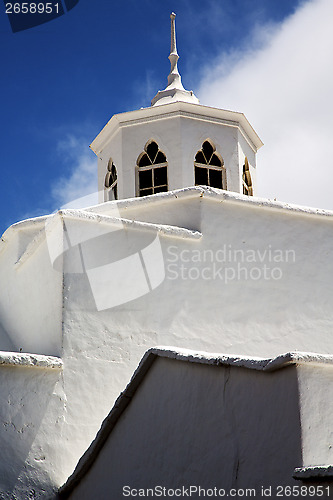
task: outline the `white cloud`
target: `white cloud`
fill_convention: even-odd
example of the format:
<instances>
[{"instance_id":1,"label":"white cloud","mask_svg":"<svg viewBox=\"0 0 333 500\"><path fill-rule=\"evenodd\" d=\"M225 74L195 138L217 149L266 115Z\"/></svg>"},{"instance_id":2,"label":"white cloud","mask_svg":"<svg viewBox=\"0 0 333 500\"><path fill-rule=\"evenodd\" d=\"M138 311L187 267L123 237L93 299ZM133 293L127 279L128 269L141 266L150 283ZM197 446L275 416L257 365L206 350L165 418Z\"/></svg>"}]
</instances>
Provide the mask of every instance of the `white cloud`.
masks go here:
<instances>
[{"instance_id":1,"label":"white cloud","mask_svg":"<svg viewBox=\"0 0 333 500\"><path fill-rule=\"evenodd\" d=\"M333 209L333 199L330 186L333 182L332 142L333 126L333 67L331 62L333 51L333 32L332 28L333 0L313 0L302 4L297 11L280 25L268 25L255 28L244 47L237 53L223 54L207 68L199 90L198 94L202 104L244 112L265 144L258 154L258 195L300 204Z\"/></svg>"},{"instance_id":2,"label":"white cloud","mask_svg":"<svg viewBox=\"0 0 333 500\"><path fill-rule=\"evenodd\" d=\"M57 208L82 208L98 203L97 182L97 161L95 156L87 147L88 141L85 139L80 139L72 135L68 135L66 139L58 143L58 151L64 160L71 165L69 176L60 178L52 188L52 196L56 204Z\"/></svg>"}]
</instances>

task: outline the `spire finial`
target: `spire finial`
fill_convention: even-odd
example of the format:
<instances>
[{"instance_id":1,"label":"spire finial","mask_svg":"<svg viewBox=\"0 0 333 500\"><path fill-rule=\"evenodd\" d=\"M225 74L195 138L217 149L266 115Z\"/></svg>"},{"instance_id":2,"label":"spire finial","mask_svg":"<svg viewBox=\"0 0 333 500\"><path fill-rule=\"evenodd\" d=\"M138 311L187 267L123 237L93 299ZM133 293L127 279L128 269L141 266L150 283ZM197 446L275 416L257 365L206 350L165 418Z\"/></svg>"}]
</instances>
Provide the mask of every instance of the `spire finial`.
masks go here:
<instances>
[{"instance_id":1,"label":"spire finial","mask_svg":"<svg viewBox=\"0 0 333 500\"><path fill-rule=\"evenodd\" d=\"M169 58L171 64L171 68L170 73L168 77L168 87L172 86L172 88L177 88L183 90L185 90L181 82L181 78L178 69L177 64L179 57L177 52L176 41L176 37L175 20L176 14L172 12L170 16L171 22L171 48Z\"/></svg>"},{"instance_id":2,"label":"spire finial","mask_svg":"<svg viewBox=\"0 0 333 500\"><path fill-rule=\"evenodd\" d=\"M170 53L174 53L178 55L177 53L176 42L176 38L175 21L176 15L173 11L170 16L171 22L171 49Z\"/></svg>"},{"instance_id":3,"label":"spire finial","mask_svg":"<svg viewBox=\"0 0 333 500\"><path fill-rule=\"evenodd\" d=\"M156 104L164 104L169 102L180 101L199 103L198 99L194 95L192 91L186 91L183 87L177 65L179 58L176 45L176 34L175 21L176 15L173 11L170 16L171 22L171 46L169 58L171 66L170 72L168 76L168 85L165 90L159 91L152 101L152 106Z\"/></svg>"}]
</instances>

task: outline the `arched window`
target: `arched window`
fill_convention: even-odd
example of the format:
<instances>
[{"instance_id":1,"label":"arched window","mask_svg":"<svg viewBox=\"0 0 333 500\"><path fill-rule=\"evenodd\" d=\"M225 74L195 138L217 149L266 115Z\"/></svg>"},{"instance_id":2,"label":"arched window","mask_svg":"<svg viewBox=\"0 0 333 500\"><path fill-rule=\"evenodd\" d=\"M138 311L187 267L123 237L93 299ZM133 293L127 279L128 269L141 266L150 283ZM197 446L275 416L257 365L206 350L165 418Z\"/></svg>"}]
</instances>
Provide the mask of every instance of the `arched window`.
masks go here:
<instances>
[{"instance_id":1,"label":"arched window","mask_svg":"<svg viewBox=\"0 0 333 500\"><path fill-rule=\"evenodd\" d=\"M144 150L139 156L137 160L138 174L138 196L144 196L162 192L168 191L168 182L167 161L166 156L159 148L155 141L151 140L145 145Z\"/></svg>"},{"instance_id":2,"label":"arched window","mask_svg":"<svg viewBox=\"0 0 333 500\"><path fill-rule=\"evenodd\" d=\"M105 187L107 191L108 195L108 199L109 201L118 199L117 186L117 170L112 160L112 158L110 158L107 168L107 173L105 179Z\"/></svg>"},{"instance_id":3,"label":"arched window","mask_svg":"<svg viewBox=\"0 0 333 500\"><path fill-rule=\"evenodd\" d=\"M195 171L195 185L204 185L223 189L227 189L226 180L226 173L222 157L217 153L214 145L208 139L202 144L202 148L197 153L195 157L194 167Z\"/></svg>"},{"instance_id":4,"label":"arched window","mask_svg":"<svg viewBox=\"0 0 333 500\"><path fill-rule=\"evenodd\" d=\"M250 172L249 165L247 157L245 157L245 161L243 167L242 181L243 189L243 194L250 196L253 196L253 192L252 183Z\"/></svg>"}]
</instances>

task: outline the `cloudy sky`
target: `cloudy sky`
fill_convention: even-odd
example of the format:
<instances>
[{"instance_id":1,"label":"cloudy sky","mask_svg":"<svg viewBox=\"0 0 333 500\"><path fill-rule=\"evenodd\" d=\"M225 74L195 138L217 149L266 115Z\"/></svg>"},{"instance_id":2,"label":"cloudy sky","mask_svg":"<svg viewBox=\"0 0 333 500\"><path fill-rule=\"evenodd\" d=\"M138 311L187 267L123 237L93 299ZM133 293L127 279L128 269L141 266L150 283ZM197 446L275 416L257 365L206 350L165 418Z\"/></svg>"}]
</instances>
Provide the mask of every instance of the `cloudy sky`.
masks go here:
<instances>
[{"instance_id":1,"label":"cloudy sky","mask_svg":"<svg viewBox=\"0 0 333 500\"><path fill-rule=\"evenodd\" d=\"M0 81L2 99L0 121L1 132L0 233L13 223L21 219L48 213L78 197L96 191L96 159L88 146L113 114L149 105L156 92L165 87L169 66L169 13L174 10L177 14L177 39L180 56L179 66L185 88L194 90L202 104L244 112L265 144L258 154L258 171L259 195L298 204L333 209L331 190L333 163L331 148L333 129L333 70L331 61L333 50L333 0L166 0L162 1L142 0L80 0L78 5L61 17L41 26L13 34L3 7L0 13L0 31L2 74Z\"/></svg>"}]
</instances>

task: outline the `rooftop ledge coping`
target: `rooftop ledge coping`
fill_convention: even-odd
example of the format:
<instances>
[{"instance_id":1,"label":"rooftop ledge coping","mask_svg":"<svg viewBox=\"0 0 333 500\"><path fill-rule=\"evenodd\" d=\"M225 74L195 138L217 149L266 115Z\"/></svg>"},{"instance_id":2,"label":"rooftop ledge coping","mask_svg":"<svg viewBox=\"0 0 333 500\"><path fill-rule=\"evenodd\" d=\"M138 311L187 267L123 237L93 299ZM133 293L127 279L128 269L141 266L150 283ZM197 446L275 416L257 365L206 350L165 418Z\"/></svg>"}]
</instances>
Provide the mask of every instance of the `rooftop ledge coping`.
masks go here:
<instances>
[{"instance_id":1,"label":"rooftop ledge coping","mask_svg":"<svg viewBox=\"0 0 333 500\"><path fill-rule=\"evenodd\" d=\"M70 218L96 222L100 222L118 226L120 228L129 228L138 229L155 232L165 236L193 239L200 239L203 235L198 231L177 226L145 222L138 221L120 217L116 217L108 215L102 215L94 213L92 210L85 210L81 209L79 210L68 209L59 211L59 215Z\"/></svg>"},{"instance_id":2,"label":"rooftop ledge coping","mask_svg":"<svg viewBox=\"0 0 333 500\"><path fill-rule=\"evenodd\" d=\"M63 219L72 219L87 222L93 222L97 223L108 224L114 228L123 229L131 229L151 232L158 235L167 237L193 240L197 240L202 237L202 233L195 230L191 230L181 227L163 224L159 224L137 221L119 217L115 217L108 215L103 215L97 214L92 211L68 209L57 211L57 213L53 216L57 215ZM46 233L42 227L39 232L30 242L15 264L16 268L22 265L36 250L45 239L46 237Z\"/></svg>"},{"instance_id":3,"label":"rooftop ledge coping","mask_svg":"<svg viewBox=\"0 0 333 500\"><path fill-rule=\"evenodd\" d=\"M143 197L138 197L114 201L106 202L83 209L69 209L61 210L60 213L73 217L84 218L84 214L97 212L95 217L110 217L104 222L113 220L113 224L117 218L109 216L100 213L110 211L113 206L124 210L144 206L152 206L156 203L162 203L177 199L202 198L206 198L219 203L228 203L245 204L251 206L272 210L280 210L298 215L333 218L333 211L303 206L257 197L251 197L229 191L203 186L193 186L180 189ZM201 237L201 233L184 228L180 228L159 224L145 223L124 218L117 219L128 226L139 229L149 229L148 226L151 225L151 229L163 231L170 236L191 237L195 239ZM27 219L14 224L7 229L0 240L0 253L4 249L6 241L10 239L13 233L18 230L33 229L40 230L44 228L45 224L54 214ZM178 231L173 232L166 228L173 228L184 231L183 236Z\"/></svg>"},{"instance_id":4,"label":"rooftop ledge coping","mask_svg":"<svg viewBox=\"0 0 333 500\"><path fill-rule=\"evenodd\" d=\"M207 106L201 104L182 101L174 101L176 102L164 103L159 105L126 112L113 115L93 141L90 146L93 152L97 155L101 153L116 130L120 127L138 124L148 121L160 119L166 119L175 116L179 116L188 117L194 119L214 121L227 124L234 127L239 127L242 132L250 139L253 146L258 150L264 144L244 114L240 112L233 111Z\"/></svg>"},{"instance_id":5,"label":"rooftop ledge coping","mask_svg":"<svg viewBox=\"0 0 333 500\"><path fill-rule=\"evenodd\" d=\"M63 366L63 361L57 357L38 354L23 353L13 352L0 351L0 367L19 367L36 368L62 370Z\"/></svg>"},{"instance_id":6,"label":"rooftop ledge coping","mask_svg":"<svg viewBox=\"0 0 333 500\"><path fill-rule=\"evenodd\" d=\"M325 481L333 479L333 465L326 465L324 466L310 466L299 468L295 468L293 476L294 479L303 480L321 480Z\"/></svg>"},{"instance_id":7,"label":"rooftop ledge coping","mask_svg":"<svg viewBox=\"0 0 333 500\"><path fill-rule=\"evenodd\" d=\"M327 210L318 208L310 207L258 197L253 197L230 191L204 186L192 186L147 196L130 198L114 201L105 202L100 204L85 208L85 211L93 212L97 210L99 213L110 210L111 206L116 203L117 209L129 209L142 206L148 206L157 203L168 202L175 199L206 198L221 203L226 202L250 205L263 208L277 210L282 210L302 215L304 214L316 216L333 217L333 210Z\"/></svg>"},{"instance_id":8,"label":"rooftop ledge coping","mask_svg":"<svg viewBox=\"0 0 333 500\"><path fill-rule=\"evenodd\" d=\"M325 364L333 366L333 355L326 355L322 354L296 351L282 354L274 358L269 358L251 357L235 355L225 355L217 353L209 353L201 351L195 351L188 349L177 349L165 347L156 347L151 349L146 352L137 370L140 369L141 364L145 363L145 360L151 356L156 356L185 361L221 366L220 365L234 366L264 371L274 371L283 368L288 365L298 365L308 363L319 365Z\"/></svg>"},{"instance_id":9,"label":"rooftop ledge coping","mask_svg":"<svg viewBox=\"0 0 333 500\"><path fill-rule=\"evenodd\" d=\"M290 365L299 365L307 363L318 364L325 364L333 366L333 356L314 353L298 352L290 352L282 354L274 358L264 358L233 355L225 355L217 353L210 353L164 346L152 348L145 353L126 388L117 399L112 409L103 422L101 427L94 440L79 461L73 473L59 490L59 499L67 499L71 492L81 480L92 465L103 446L107 438L115 426L122 413L130 403L136 391L155 360L157 357L173 359L181 361L205 364L216 366L232 366L268 372L278 370ZM304 469L295 469L295 473L298 471Z\"/></svg>"}]
</instances>

